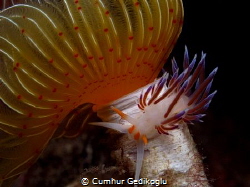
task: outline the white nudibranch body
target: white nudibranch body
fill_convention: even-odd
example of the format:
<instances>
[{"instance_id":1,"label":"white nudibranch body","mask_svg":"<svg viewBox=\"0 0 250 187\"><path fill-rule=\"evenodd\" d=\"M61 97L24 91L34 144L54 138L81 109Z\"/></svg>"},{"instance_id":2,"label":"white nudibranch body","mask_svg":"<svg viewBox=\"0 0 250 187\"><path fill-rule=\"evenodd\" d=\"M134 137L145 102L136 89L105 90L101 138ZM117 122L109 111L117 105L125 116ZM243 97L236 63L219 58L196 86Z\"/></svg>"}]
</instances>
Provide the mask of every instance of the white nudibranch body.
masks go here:
<instances>
[{"instance_id":1,"label":"white nudibranch body","mask_svg":"<svg viewBox=\"0 0 250 187\"><path fill-rule=\"evenodd\" d=\"M152 104L145 107L139 117L135 119L136 122L134 123L136 127L140 133L145 135L149 139L153 138L159 134L158 130L157 132L157 127L164 121L166 120L164 116L168 108L173 102L177 95L177 93L173 93L169 96L164 98L163 100L156 104ZM182 96L177 102L169 114L169 116L173 116L178 113L185 110L189 106L187 105L189 100L187 96ZM162 93L164 92L168 89L166 85L161 92ZM151 95L149 95L146 102L150 101L148 99L152 97L152 93ZM159 96L161 95L163 94L159 94Z\"/></svg>"},{"instance_id":2,"label":"white nudibranch body","mask_svg":"<svg viewBox=\"0 0 250 187\"><path fill-rule=\"evenodd\" d=\"M184 71L179 74L179 69L175 60L172 60L172 76L168 73L164 73L163 76L156 80L152 83L141 89L140 96L136 101L138 113L131 115L126 115L126 107L131 107L131 100L135 100L134 95L139 93L138 90L114 102L109 104L110 109L109 114L112 110L128 123L121 124L109 119L104 122L92 123L90 124L102 126L113 129L123 133L128 133L133 139L137 141L137 161L136 166L135 179L138 180L140 174L144 152L144 145L147 144L150 139L162 134L168 135L170 131L178 128L181 124L186 123L201 122L201 118L206 115L203 113L208 107L216 92L210 93L209 94L213 79L217 71L216 67L205 79L205 54L203 53L200 61L195 68L196 59L196 55L190 63L187 49L186 47L184 55L183 67Z\"/></svg>"}]
</instances>

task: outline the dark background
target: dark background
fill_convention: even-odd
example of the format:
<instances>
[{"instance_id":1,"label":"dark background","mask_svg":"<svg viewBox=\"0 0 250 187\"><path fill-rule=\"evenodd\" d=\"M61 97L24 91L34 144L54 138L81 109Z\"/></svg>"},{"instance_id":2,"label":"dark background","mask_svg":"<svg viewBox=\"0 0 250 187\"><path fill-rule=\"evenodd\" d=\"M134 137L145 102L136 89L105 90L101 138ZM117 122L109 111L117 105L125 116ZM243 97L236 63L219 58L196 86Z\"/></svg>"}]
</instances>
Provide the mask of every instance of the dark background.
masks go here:
<instances>
[{"instance_id":1,"label":"dark background","mask_svg":"<svg viewBox=\"0 0 250 187\"><path fill-rule=\"evenodd\" d=\"M244 50L250 46L245 46L247 39L247 35L243 33L246 29L247 21L243 14L243 10L244 4L238 4L233 1L219 0L214 1L206 0L184 0L185 17L183 30L172 55L181 61L183 56L184 46L187 45L191 57L197 52L199 58L202 50L207 53L206 62L207 74L213 70L216 66L220 67L214 80L212 90L218 90L207 112L207 116L203 118L205 122L194 126L190 126L191 130L200 152L204 157L204 161L208 177L211 183L215 187L245 187L250 186L250 155L249 122L247 114L248 110L246 94L247 96L248 79L246 78L248 66L248 59Z\"/></svg>"}]
</instances>

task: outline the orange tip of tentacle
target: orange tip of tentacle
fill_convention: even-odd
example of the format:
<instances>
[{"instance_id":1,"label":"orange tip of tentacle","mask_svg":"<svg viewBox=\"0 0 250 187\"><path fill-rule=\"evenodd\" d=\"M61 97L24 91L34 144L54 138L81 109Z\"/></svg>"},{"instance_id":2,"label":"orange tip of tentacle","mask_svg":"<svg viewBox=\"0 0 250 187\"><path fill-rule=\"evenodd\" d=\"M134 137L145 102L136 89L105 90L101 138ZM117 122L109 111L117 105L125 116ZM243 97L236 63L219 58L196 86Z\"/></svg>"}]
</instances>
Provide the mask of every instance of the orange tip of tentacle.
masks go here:
<instances>
[{"instance_id":1,"label":"orange tip of tentacle","mask_svg":"<svg viewBox=\"0 0 250 187\"><path fill-rule=\"evenodd\" d=\"M140 136L140 133L138 131L134 136L135 141L136 140L139 140Z\"/></svg>"},{"instance_id":2,"label":"orange tip of tentacle","mask_svg":"<svg viewBox=\"0 0 250 187\"><path fill-rule=\"evenodd\" d=\"M122 119L126 119L127 117L127 115L123 113L123 112L116 108L112 106L111 105L111 109L119 115L120 115Z\"/></svg>"},{"instance_id":3,"label":"orange tip of tentacle","mask_svg":"<svg viewBox=\"0 0 250 187\"><path fill-rule=\"evenodd\" d=\"M128 131L130 134L134 131L135 127L133 124L128 130Z\"/></svg>"},{"instance_id":4,"label":"orange tip of tentacle","mask_svg":"<svg viewBox=\"0 0 250 187\"><path fill-rule=\"evenodd\" d=\"M118 109L112 106L111 105L111 109L115 112L123 119L127 121L132 124L135 124L136 122L136 120L128 115L124 113Z\"/></svg>"},{"instance_id":5,"label":"orange tip of tentacle","mask_svg":"<svg viewBox=\"0 0 250 187\"><path fill-rule=\"evenodd\" d=\"M142 139L145 145L149 144L148 143L148 140L146 136L144 135L142 135Z\"/></svg>"}]
</instances>

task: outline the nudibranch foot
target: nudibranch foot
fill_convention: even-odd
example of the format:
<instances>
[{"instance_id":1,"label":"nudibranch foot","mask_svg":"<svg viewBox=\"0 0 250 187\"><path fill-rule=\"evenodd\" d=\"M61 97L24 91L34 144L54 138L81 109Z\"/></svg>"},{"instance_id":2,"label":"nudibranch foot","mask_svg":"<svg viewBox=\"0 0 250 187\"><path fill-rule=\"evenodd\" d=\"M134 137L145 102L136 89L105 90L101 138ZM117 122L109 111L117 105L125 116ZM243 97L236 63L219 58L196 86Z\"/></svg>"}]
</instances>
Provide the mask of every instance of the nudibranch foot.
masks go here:
<instances>
[{"instance_id":1,"label":"nudibranch foot","mask_svg":"<svg viewBox=\"0 0 250 187\"><path fill-rule=\"evenodd\" d=\"M108 122L91 123L93 124L113 129L123 133L128 133L137 143L137 162L136 166L135 179L139 179L139 175L141 170L144 149L144 145L151 139L156 137L160 134L164 134L168 135L170 131L178 129L178 127L186 123L191 124L195 122L201 122L201 118L205 116L204 112L208 107L212 99L216 93L216 91L210 93L211 85L218 68L215 68L205 79L205 58L206 54L202 53L200 60L195 67L196 61L196 54L189 64L189 57L187 47L185 49L183 64L183 71L181 72L175 60L172 60L172 75L165 72L161 77L150 84L107 105L109 109L105 111L105 107L98 111L97 112L99 117ZM110 119L103 119L102 115L107 112L109 113ZM119 117L123 120L121 125ZM137 99L135 99L134 95L137 95ZM117 108L123 108L121 110Z\"/></svg>"}]
</instances>

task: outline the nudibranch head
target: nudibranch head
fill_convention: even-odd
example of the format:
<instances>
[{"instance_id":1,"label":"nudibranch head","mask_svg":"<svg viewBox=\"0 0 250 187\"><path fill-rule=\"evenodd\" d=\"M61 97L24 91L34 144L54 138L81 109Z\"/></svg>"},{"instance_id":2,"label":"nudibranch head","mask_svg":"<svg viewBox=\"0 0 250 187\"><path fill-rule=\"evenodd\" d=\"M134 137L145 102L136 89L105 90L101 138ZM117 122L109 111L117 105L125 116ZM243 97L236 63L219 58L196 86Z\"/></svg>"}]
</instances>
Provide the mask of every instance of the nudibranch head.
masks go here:
<instances>
[{"instance_id":1,"label":"nudibranch head","mask_svg":"<svg viewBox=\"0 0 250 187\"><path fill-rule=\"evenodd\" d=\"M176 129L184 123L189 123L200 122L201 118L205 116L204 114L216 92L216 91L210 93L211 85L218 68L215 68L205 79L205 58L206 54L202 53L201 60L196 64L196 55L189 64L189 57L187 47L185 50L183 64L183 71L181 72L174 58L172 61L172 74L164 73L163 76L153 82L140 90L141 94L137 100L138 111L132 116L128 115L116 108L112 106L112 110L128 123L123 124L106 122L94 123L93 124L114 129L124 133L128 133L131 137L137 141L138 146L136 179L138 179L142 163L143 151L143 146L142 142L147 145L148 140L162 134L168 135L170 131ZM125 103L122 105L126 106L126 103L130 102L129 96L124 96L129 99L120 99ZM120 103L118 99L116 103Z\"/></svg>"}]
</instances>

